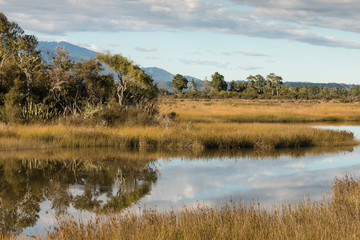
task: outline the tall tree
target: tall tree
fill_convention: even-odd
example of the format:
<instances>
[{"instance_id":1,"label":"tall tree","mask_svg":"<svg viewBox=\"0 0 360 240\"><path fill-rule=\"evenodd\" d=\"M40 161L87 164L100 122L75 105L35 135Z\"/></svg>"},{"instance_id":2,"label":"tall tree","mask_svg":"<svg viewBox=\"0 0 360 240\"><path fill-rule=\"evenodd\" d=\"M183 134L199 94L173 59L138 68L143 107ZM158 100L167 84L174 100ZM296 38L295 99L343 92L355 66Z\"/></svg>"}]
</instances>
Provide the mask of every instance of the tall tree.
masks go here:
<instances>
[{"instance_id":1,"label":"tall tree","mask_svg":"<svg viewBox=\"0 0 360 240\"><path fill-rule=\"evenodd\" d=\"M230 86L229 91L237 91L237 84L233 79L230 83Z\"/></svg>"},{"instance_id":2,"label":"tall tree","mask_svg":"<svg viewBox=\"0 0 360 240\"><path fill-rule=\"evenodd\" d=\"M196 92L198 92L198 87L194 80L195 79L192 79L191 84L191 89L189 90Z\"/></svg>"},{"instance_id":3,"label":"tall tree","mask_svg":"<svg viewBox=\"0 0 360 240\"><path fill-rule=\"evenodd\" d=\"M281 76L278 76L273 73L270 73L266 78L267 81L272 83L271 84L272 88L276 90L276 96L280 96L280 89L283 83L283 81L281 80L283 80ZM274 96L274 92L273 90L273 94Z\"/></svg>"},{"instance_id":4,"label":"tall tree","mask_svg":"<svg viewBox=\"0 0 360 240\"><path fill-rule=\"evenodd\" d=\"M75 64L74 69L75 77L81 82L85 85L87 96L87 102L94 104L102 104L108 102L114 93L115 87L112 74L100 74L104 69L101 63L92 58L91 60L79 62Z\"/></svg>"},{"instance_id":5,"label":"tall tree","mask_svg":"<svg viewBox=\"0 0 360 240\"><path fill-rule=\"evenodd\" d=\"M212 77L212 81L210 83L211 87L216 91L226 91L227 89L227 84L225 80L224 81L224 76L217 72L216 72L210 77Z\"/></svg>"},{"instance_id":6,"label":"tall tree","mask_svg":"<svg viewBox=\"0 0 360 240\"><path fill-rule=\"evenodd\" d=\"M255 75L257 76L250 75L247 79L251 86L256 89L259 94L262 94L264 92L264 88L266 84L264 77L259 74Z\"/></svg>"},{"instance_id":7,"label":"tall tree","mask_svg":"<svg viewBox=\"0 0 360 240\"><path fill-rule=\"evenodd\" d=\"M188 81L185 77L180 74L176 74L173 78L171 85L172 83L172 85L178 93L182 93L183 90L187 88Z\"/></svg>"},{"instance_id":8,"label":"tall tree","mask_svg":"<svg viewBox=\"0 0 360 240\"><path fill-rule=\"evenodd\" d=\"M39 70L42 67L40 51L37 50L38 43L37 38L33 35L24 35L17 38L16 44L18 49L16 58L18 67L23 71L26 77L27 95L28 101L30 101L31 97L32 85L35 71Z\"/></svg>"},{"instance_id":9,"label":"tall tree","mask_svg":"<svg viewBox=\"0 0 360 240\"><path fill-rule=\"evenodd\" d=\"M19 37L23 35L24 33L23 29L16 23L8 20L4 13L0 12L0 83L3 79L3 74L2 69L4 65L6 60L15 55L16 55L17 50L16 41Z\"/></svg>"},{"instance_id":10,"label":"tall tree","mask_svg":"<svg viewBox=\"0 0 360 240\"><path fill-rule=\"evenodd\" d=\"M108 52L107 54L98 54L96 58L98 60L109 67L116 75L118 79L115 83L116 87L116 93L118 98L118 102L120 106L144 100L144 96L147 99L152 99L156 97L158 93L158 90L151 77L145 73L139 66L133 63L133 61L119 54L112 55Z\"/></svg>"},{"instance_id":11,"label":"tall tree","mask_svg":"<svg viewBox=\"0 0 360 240\"><path fill-rule=\"evenodd\" d=\"M53 63L50 68L49 74L50 80L49 99L55 101L56 106L62 111L65 117L69 113L75 113L78 109L78 102L80 93L80 89L76 82L74 75L74 68L73 70L74 63L70 60L68 51L67 53L64 48L58 47L56 50L56 54L53 59Z\"/></svg>"}]
</instances>

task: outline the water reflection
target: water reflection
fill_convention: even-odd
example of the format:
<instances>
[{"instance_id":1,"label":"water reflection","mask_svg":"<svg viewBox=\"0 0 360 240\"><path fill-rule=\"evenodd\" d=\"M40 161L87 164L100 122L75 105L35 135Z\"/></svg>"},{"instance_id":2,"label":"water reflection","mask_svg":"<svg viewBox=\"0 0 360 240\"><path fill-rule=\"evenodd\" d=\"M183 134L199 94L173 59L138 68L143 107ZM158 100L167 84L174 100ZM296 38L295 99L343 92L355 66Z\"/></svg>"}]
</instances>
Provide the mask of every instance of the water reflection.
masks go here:
<instances>
[{"instance_id":1,"label":"water reflection","mask_svg":"<svg viewBox=\"0 0 360 240\"><path fill-rule=\"evenodd\" d=\"M272 205L282 202L297 202L309 195L317 201L328 192L334 178L348 172L360 175L360 149L351 147L345 148L315 148L256 151L249 150L228 152L150 152L142 151L134 152L112 149L74 149L46 151L4 152L0 154L0 226L1 232L33 233L40 232L56 223L57 217L66 214L86 219L96 214L105 214L111 212L119 212L129 207L137 208L136 202L149 208L167 209L181 207L184 203L188 206L204 203L210 205L222 204L226 199L251 201L255 199L263 203Z\"/></svg>"},{"instance_id":2,"label":"water reflection","mask_svg":"<svg viewBox=\"0 0 360 240\"><path fill-rule=\"evenodd\" d=\"M158 172L151 162L147 161L134 162L124 161L120 159L107 158L94 161L75 157L75 158L58 161L42 159L14 160L0 160L0 226L1 232L12 232L21 233L24 229L35 225L39 219L44 217L44 209L46 216L50 213L53 223L56 217L68 213L74 214L73 209L97 213L118 212L139 200L151 191L151 187L157 181Z\"/></svg>"}]
</instances>

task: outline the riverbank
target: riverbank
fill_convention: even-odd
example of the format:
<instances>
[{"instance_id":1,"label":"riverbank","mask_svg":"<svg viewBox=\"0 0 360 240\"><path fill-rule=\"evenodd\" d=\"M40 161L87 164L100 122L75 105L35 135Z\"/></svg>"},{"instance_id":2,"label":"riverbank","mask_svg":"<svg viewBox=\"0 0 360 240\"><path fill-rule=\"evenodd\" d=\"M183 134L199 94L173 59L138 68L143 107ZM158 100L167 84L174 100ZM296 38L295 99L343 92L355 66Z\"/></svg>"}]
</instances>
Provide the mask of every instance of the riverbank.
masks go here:
<instances>
[{"instance_id":1,"label":"riverbank","mask_svg":"<svg viewBox=\"0 0 360 240\"><path fill-rule=\"evenodd\" d=\"M344 131L337 131L321 129L317 129L307 126L295 124L270 124L258 123L250 124L228 123L179 123L169 127L159 126L131 126L109 127L70 126L68 125L46 125L42 126L34 125L20 125L16 126L0 125L0 151L60 148L99 147L115 147L133 149L177 150L182 149L192 151L243 149L271 149L328 146L353 146L359 143L354 138L352 133Z\"/></svg>"}]
</instances>

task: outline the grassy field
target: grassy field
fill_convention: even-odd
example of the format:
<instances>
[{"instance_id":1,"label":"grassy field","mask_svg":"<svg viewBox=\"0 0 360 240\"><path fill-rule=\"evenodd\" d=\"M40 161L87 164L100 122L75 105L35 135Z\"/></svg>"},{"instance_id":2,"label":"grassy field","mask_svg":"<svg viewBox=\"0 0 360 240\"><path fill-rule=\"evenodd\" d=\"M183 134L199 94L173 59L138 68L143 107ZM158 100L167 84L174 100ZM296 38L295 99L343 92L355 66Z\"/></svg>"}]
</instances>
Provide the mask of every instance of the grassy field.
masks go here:
<instances>
[{"instance_id":1,"label":"grassy field","mask_svg":"<svg viewBox=\"0 0 360 240\"><path fill-rule=\"evenodd\" d=\"M229 203L222 207L213 207L199 206L194 209L185 208L181 211L158 212L154 210L145 210L139 215L129 212L122 215L112 215L91 220L87 222L66 219L62 220L57 228L38 239L128 239L305 239L360 239L360 179L346 176L340 179L335 179L332 189L332 195L320 202L314 202L310 200L295 205L283 205L279 207L274 207L271 211L267 211L259 204Z\"/></svg>"},{"instance_id":2,"label":"grassy field","mask_svg":"<svg viewBox=\"0 0 360 240\"><path fill-rule=\"evenodd\" d=\"M183 122L191 121L194 122L236 122L240 123L245 122L265 122L269 123L278 122L298 123L309 122L322 122L351 121L360 121L360 103L343 103L321 102L299 102L287 101L283 102L266 100L262 101L238 100L192 100L170 99L162 99L160 102L160 112L163 114L168 114L172 112L176 113L176 121Z\"/></svg>"}]
</instances>

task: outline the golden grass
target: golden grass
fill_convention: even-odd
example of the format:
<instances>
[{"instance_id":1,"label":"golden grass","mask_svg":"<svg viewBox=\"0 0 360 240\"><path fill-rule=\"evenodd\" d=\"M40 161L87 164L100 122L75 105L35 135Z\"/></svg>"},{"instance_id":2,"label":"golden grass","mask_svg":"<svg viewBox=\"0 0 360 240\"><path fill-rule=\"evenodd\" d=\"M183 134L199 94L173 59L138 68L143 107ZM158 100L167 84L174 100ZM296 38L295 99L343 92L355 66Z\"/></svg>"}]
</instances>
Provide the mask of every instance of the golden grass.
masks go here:
<instances>
[{"instance_id":1,"label":"golden grass","mask_svg":"<svg viewBox=\"0 0 360 240\"><path fill-rule=\"evenodd\" d=\"M259 204L253 203L248 205L242 202L236 203L229 203L222 207L214 207L200 206L190 209L185 207L179 212L172 211L160 212L153 210L145 210L139 215L129 212L121 214L98 217L87 222L65 219L51 232L42 237L38 236L38 239L154 239L360 239L360 179L347 176L341 179L335 179L331 197L320 202L314 202L310 200L294 205L283 205L279 207L275 207L271 210L266 210Z\"/></svg>"},{"instance_id":2,"label":"golden grass","mask_svg":"<svg viewBox=\"0 0 360 240\"><path fill-rule=\"evenodd\" d=\"M177 115L176 120L182 122L182 121L203 122L290 122L294 123L301 122L341 121L360 121L360 103L342 103L322 102L318 103L304 102L293 102L289 101L285 102L273 101L269 100L265 101L235 100L196 100L162 99L160 102L160 112L165 115L174 111Z\"/></svg>"},{"instance_id":3,"label":"golden grass","mask_svg":"<svg viewBox=\"0 0 360 240\"><path fill-rule=\"evenodd\" d=\"M258 149L271 148L303 147L308 146L349 146L357 144L353 137L353 134L343 131L337 131L317 129L305 126L290 124L267 124L259 123L249 124L227 123L186 123L167 128L160 126L150 126L144 127L124 126L116 128L54 125L50 126L37 126L33 125L26 126L22 125L18 126L2 126L0 129L0 150L5 151L13 150L30 149L93 147L115 147L133 149L140 149L144 148L157 149L165 149L172 150L187 149L191 151L199 151L213 149L235 149L254 148Z\"/></svg>"}]
</instances>

